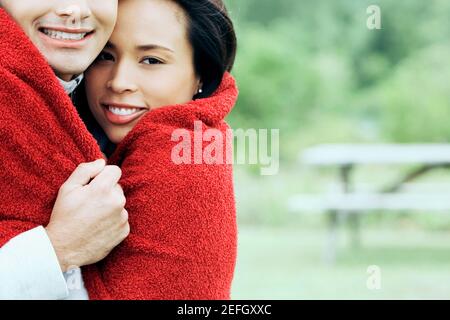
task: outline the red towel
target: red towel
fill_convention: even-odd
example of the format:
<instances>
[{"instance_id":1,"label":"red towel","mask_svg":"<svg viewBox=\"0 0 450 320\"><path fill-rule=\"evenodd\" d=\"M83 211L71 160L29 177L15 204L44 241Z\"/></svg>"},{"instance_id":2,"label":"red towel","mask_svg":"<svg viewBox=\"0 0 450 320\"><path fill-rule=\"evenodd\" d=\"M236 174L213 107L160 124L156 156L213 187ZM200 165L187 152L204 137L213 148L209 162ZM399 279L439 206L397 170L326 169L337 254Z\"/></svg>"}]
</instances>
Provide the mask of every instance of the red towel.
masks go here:
<instances>
[{"instance_id":1,"label":"red towel","mask_svg":"<svg viewBox=\"0 0 450 320\"><path fill-rule=\"evenodd\" d=\"M237 234L232 169L231 165L223 164L176 165L171 159L172 148L180 142L171 140L173 130L183 128L193 137L194 121L201 121L202 131L213 128L223 133L229 128L224 119L232 109L237 97L237 89L232 75L226 74L220 87L212 97L181 105L170 106L149 112L118 147L108 162L121 166L123 173L121 183L125 192L130 219L131 235L104 260L96 265L83 268L84 281L91 299L229 299L236 258ZM0 12L0 102L2 109L0 113L0 133L2 140L0 147L0 191L4 198L0 205L0 247L15 236L36 226L47 224L59 188L79 163L96 160L102 156L97 143L88 131L48 65L28 39L1 9ZM224 146L223 155L230 151L230 143ZM204 142L202 151L208 148L209 142Z\"/></svg>"}]
</instances>

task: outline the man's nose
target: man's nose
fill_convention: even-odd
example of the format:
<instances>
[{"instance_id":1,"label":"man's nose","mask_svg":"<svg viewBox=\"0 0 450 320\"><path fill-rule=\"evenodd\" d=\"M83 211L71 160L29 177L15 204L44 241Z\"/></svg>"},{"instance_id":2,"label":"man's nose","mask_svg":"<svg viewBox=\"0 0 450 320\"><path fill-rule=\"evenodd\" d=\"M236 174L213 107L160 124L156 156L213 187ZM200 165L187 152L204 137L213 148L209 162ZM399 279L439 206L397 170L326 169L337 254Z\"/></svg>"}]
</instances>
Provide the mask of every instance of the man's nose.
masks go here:
<instances>
[{"instance_id":1,"label":"man's nose","mask_svg":"<svg viewBox=\"0 0 450 320\"><path fill-rule=\"evenodd\" d=\"M91 16L92 12L90 8L88 0L80 0L76 1L63 1L57 10L56 14L65 20L69 27L80 27L83 20Z\"/></svg>"}]
</instances>

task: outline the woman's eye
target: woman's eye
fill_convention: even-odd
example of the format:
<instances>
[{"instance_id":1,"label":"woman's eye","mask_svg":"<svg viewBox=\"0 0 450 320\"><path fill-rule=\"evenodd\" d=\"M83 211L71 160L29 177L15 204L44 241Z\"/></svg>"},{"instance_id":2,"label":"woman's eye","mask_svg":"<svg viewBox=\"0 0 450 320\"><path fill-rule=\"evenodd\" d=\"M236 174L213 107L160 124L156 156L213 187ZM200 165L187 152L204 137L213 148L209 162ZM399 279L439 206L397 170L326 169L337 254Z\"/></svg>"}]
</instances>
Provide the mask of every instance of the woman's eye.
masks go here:
<instances>
[{"instance_id":1,"label":"woman's eye","mask_svg":"<svg viewBox=\"0 0 450 320\"><path fill-rule=\"evenodd\" d=\"M147 57L142 60L142 63L147 64L154 65L158 64L162 64L164 63L160 60L156 58L151 57Z\"/></svg>"},{"instance_id":2,"label":"woman's eye","mask_svg":"<svg viewBox=\"0 0 450 320\"><path fill-rule=\"evenodd\" d=\"M97 58L96 60L99 61L113 61L114 59L113 55L107 52L101 52Z\"/></svg>"}]
</instances>

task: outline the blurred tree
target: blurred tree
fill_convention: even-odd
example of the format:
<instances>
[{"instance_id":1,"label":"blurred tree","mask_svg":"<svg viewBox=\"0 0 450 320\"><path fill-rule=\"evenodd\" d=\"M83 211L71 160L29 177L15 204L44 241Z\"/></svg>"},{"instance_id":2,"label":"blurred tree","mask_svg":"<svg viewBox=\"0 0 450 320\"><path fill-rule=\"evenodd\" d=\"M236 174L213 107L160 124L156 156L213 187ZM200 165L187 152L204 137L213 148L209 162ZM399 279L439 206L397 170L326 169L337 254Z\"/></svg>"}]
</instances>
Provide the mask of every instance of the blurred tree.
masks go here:
<instances>
[{"instance_id":1,"label":"blurred tree","mask_svg":"<svg viewBox=\"0 0 450 320\"><path fill-rule=\"evenodd\" d=\"M246 128L282 128L282 144L292 149L301 144L302 137L317 137L306 139L312 143L335 141L337 136L350 141L447 141L450 136L447 121L450 117L449 96L447 85L450 74L449 48L450 34L450 1L444 0L421 1L361 0L282 0L278 1L260 0L226 0L237 27L239 48L235 71L241 93L237 107L230 118L231 126ZM368 30L366 26L367 6L378 3L382 13L382 30ZM285 154L294 155L299 150L280 150ZM345 127L348 134L337 134Z\"/></svg>"}]
</instances>

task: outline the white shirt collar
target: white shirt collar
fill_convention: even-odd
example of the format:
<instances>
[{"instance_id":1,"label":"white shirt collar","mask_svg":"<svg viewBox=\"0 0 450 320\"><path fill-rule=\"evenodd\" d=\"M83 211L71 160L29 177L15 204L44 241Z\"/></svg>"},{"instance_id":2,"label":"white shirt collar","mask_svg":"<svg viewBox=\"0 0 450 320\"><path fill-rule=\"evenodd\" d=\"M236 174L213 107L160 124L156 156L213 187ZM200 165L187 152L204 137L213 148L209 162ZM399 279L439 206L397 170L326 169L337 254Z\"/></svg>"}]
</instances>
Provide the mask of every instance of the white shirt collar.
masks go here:
<instances>
[{"instance_id":1,"label":"white shirt collar","mask_svg":"<svg viewBox=\"0 0 450 320\"><path fill-rule=\"evenodd\" d=\"M73 79L69 81L65 81L59 78L58 79L63 87L66 93L70 95L76 89L83 79L84 75L82 74L81 74L80 75Z\"/></svg>"}]
</instances>

